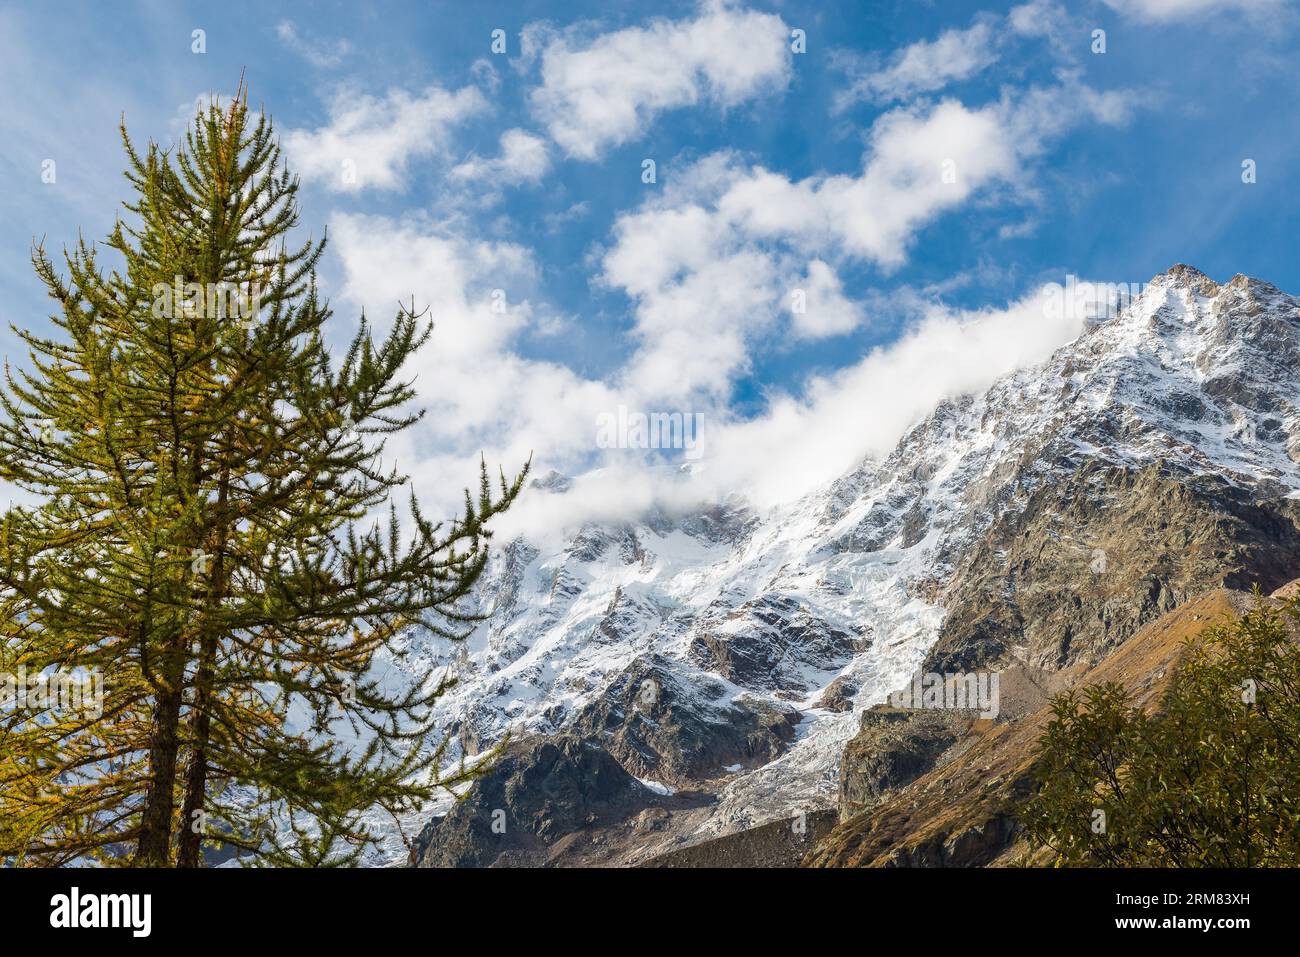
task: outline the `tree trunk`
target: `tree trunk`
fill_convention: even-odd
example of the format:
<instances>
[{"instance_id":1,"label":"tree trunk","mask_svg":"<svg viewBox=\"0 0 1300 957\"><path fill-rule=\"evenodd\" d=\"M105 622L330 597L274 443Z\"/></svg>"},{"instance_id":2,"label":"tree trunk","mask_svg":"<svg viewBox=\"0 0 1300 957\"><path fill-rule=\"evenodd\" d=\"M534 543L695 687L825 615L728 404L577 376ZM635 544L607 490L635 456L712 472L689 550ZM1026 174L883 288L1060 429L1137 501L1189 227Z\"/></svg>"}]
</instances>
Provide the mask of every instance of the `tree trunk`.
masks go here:
<instances>
[{"instance_id":1,"label":"tree trunk","mask_svg":"<svg viewBox=\"0 0 1300 957\"><path fill-rule=\"evenodd\" d=\"M201 851L207 823L201 817L205 802L208 767L207 762L207 746L210 730L209 697L212 676L211 657L215 650L215 643L205 637L201 653L202 659L196 687L196 701L193 725L195 741L186 777L186 788L181 817L181 826L178 842L177 867L197 867L201 865Z\"/></svg>"},{"instance_id":2,"label":"tree trunk","mask_svg":"<svg viewBox=\"0 0 1300 957\"><path fill-rule=\"evenodd\" d=\"M199 652L199 661L195 681L195 697L193 709L193 749L187 770L176 866L189 868L202 866L202 843L206 833L206 823L201 816L205 803L208 769L207 750L211 724L211 707L217 639L212 621L212 613L219 608L227 591L225 554L227 530L226 512L229 496L229 465L223 465L217 495L218 532L211 586L208 593ZM227 441L233 441L233 435L228 432Z\"/></svg>"},{"instance_id":3,"label":"tree trunk","mask_svg":"<svg viewBox=\"0 0 1300 957\"><path fill-rule=\"evenodd\" d=\"M178 731L182 694L180 681L173 678L173 667L168 667L168 690L160 691L155 703L149 755L151 777L141 818L139 839L134 859L135 866L160 867L169 865L174 792L179 745Z\"/></svg>"}]
</instances>

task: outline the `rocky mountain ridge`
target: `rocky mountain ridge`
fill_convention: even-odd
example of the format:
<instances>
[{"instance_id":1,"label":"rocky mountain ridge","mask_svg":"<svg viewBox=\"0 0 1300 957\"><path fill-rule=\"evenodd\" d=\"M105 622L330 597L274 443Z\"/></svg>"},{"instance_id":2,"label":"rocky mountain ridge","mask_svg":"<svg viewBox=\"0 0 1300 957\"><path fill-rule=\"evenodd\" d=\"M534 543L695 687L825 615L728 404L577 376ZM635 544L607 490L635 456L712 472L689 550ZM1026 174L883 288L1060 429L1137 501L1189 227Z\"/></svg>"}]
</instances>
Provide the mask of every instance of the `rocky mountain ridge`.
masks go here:
<instances>
[{"instance_id":1,"label":"rocky mountain ridge","mask_svg":"<svg viewBox=\"0 0 1300 957\"><path fill-rule=\"evenodd\" d=\"M1043 364L1007 375L981 394L945 400L883 459L863 465L801 500L762 514L737 498L685 515L653 514L619 526L585 526L557 551L516 539L496 559L484 592L493 614L457 661L435 647L415 647L404 668L457 668L463 680L439 708L467 756L515 734L514 758L421 830L418 863L635 863L719 836L840 807L845 747L860 739L863 715L917 671L1008 670L1028 689L1042 676L1086 670L1162 614L1216 586L1278 588L1300 567L1300 301L1244 275L1220 285L1187 266L1176 266L1153 281L1117 318L1091 327ZM882 751L874 771L859 776L852 800L870 803L969 731L936 723L916 754ZM540 807L519 788L538 774L527 756L556 750L570 782ZM616 766L626 775L613 802L584 803L584 772L608 783ZM484 812L502 810L509 842L481 828ZM531 493L568 495L564 478L549 475Z\"/></svg>"}]
</instances>

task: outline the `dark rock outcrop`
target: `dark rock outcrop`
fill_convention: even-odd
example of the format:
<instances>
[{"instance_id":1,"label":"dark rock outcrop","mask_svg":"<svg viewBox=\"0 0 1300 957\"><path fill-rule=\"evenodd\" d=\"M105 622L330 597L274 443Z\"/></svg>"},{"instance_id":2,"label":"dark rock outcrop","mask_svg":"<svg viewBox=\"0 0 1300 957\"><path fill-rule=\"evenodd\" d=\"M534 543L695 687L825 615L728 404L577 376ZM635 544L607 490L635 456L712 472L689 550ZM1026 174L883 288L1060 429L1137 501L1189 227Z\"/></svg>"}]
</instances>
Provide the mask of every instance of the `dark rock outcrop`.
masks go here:
<instances>
[{"instance_id":1,"label":"dark rock outcrop","mask_svg":"<svg viewBox=\"0 0 1300 957\"><path fill-rule=\"evenodd\" d=\"M840 766L840 817L846 820L875 806L889 794L905 786L933 768L948 751L968 734L974 725L975 715L965 711L902 709L880 706L863 712L859 731L846 747Z\"/></svg>"},{"instance_id":2,"label":"dark rock outcrop","mask_svg":"<svg viewBox=\"0 0 1300 957\"><path fill-rule=\"evenodd\" d=\"M794 597L771 594L758 597L717 618L710 618L700 623L688 649L691 660L702 667L716 672L744 687L760 691L775 691L799 694L809 690L808 671L833 673L855 654L869 647L865 629L854 632L836 627L808 610Z\"/></svg>"},{"instance_id":3,"label":"dark rock outcrop","mask_svg":"<svg viewBox=\"0 0 1300 957\"><path fill-rule=\"evenodd\" d=\"M796 710L746 696L732 700L724 683L705 674L682 674L681 665L656 654L636 659L566 725L566 729L598 743L635 776L674 785L689 784L716 777L730 767L756 767L775 759L793 739L801 716Z\"/></svg>"},{"instance_id":4,"label":"dark rock outcrop","mask_svg":"<svg viewBox=\"0 0 1300 957\"><path fill-rule=\"evenodd\" d=\"M1085 464L1063 481L1035 490L1023 508L1003 511L974 548L970 549L943 589L948 613L922 671L966 672L1004 662L1014 645L1032 665L1052 669L1098 660L1142 626L1206 590L1220 586L1245 590L1258 583L1268 592L1289 580L1300 562L1300 503L1288 499L1259 500L1257 494L1216 476L1192 476L1157 464L1138 470Z\"/></svg>"},{"instance_id":5,"label":"dark rock outcrop","mask_svg":"<svg viewBox=\"0 0 1300 957\"><path fill-rule=\"evenodd\" d=\"M783 819L670 851L652 858L640 866L654 868L792 868L800 866L803 857L829 833L835 822L835 810L821 809L793 819Z\"/></svg>"},{"instance_id":6,"label":"dark rock outcrop","mask_svg":"<svg viewBox=\"0 0 1300 957\"><path fill-rule=\"evenodd\" d=\"M416 839L410 863L424 867L479 867L509 865L538 865L546 862L554 845L576 831L617 823L658 804L658 796L641 784L598 744L570 734L547 738L529 738L512 743L488 774L474 783L466 796L441 817L431 820Z\"/></svg>"},{"instance_id":7,"label":"dark rock outcrop","mask_svg":"<svg viewBox=\"0 0 1300 957\"><path fill-rule=\"evenodd\" d=\"M860 689L855 681L845 676L839 676L829 683L813 706L837 713L852 711L854 698Z\"/></svg>"}]
</instances>

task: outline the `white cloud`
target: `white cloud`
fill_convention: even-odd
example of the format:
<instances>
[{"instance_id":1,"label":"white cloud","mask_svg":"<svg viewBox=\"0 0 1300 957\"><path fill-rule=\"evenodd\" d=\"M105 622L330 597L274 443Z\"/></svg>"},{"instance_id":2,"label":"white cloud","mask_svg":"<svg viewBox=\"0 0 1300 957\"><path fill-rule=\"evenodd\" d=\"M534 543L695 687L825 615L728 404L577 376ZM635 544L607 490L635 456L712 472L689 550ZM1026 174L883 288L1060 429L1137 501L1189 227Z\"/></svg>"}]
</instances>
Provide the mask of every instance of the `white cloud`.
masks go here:
<instances>
[{"instance_id":1,"label":"white cloud","mask_svg":"<svg viewBox=\"0 0 1300 957\"><path fill-rule=\"evenodd\" d=\"M1063 7L1054 0L1030 0L1012 9L1007 14L1007 23L1013 33L1020 36L1050 39L1058 53L1067 53L1071 48L1065 34L1074 30Z\"/></svg>"},{"instance_id":2,"label":"white cloud","mask_svg":"<svg viewBox=\"0 0 1300 957\"><path fill-rule=\"evenodd\" d=\"M980 72L997 60L994 29L988 21L981 21L964 30L953 29L945 31L935 40L914 43L895 54L887 67L857 76L848 88L837 95L836 105L839 110L852 103L864 100L881 103L910 98L916 94L937 91L952 82L964 80Z\"/></svg>"},{"instance_id":3,"label":"white cloud","mask_svg":"<svg viewBox=\"0 0 1300 957\"><path fill-rule=\"evenodd\" d=\"M993 188L1027 192L1031 180L1029 164L1053 138L1085 120L1119 124L1133 108L1125 93L1100 93L1068 80L1055 87L1034 90L974 110L954 101L896 109L876 120L859 175L814 176L799 181L759 167L745 167L733 154L716 153L678 174L665 191L616 219L612 242L602 258L600 280L632 298L637 351L623 371L625 387L660 401L683 402L726 395L735 376L747 367L753 342L762 340L785 315L795 337L824 337L852 331L865 318L845 296L835 271L842 262L859 262L889 271L905 263L917 232L946 212ZM808 313L792 314L790 295L799 287L810 293Z\"/></svg>"},{"instance_id":4,"label":"white cloud","mask_svg":"<svg viewBox=\"0 0 1300 957\"><path fill-rule=\"evenodd\" d=\"M535 57L540 47L541 85L531 94L534 112L569 156L589 160L640 135L659 113L706 100L721 108L734 106L763 92L785 87L791 73L790 30L778 16L734 9L725 4L714 3L704 7L695 19L679 21L657 20L645 27L633 27L583 40L570 33L541 35L537 29L525 32L528 54Z\"/></svg>"},{"instance_id":5,"label":"white cloud","mask_svg":"<svg viewBox=\"0 0 1300 957\"><path fill-rule=\"evenodd\" d=\"M642 346L625 374L638 392L680 399L699 391L726 392L732 374L745 367L749 341L765 333L788 306L790 292L806 284L809 255L862 260L890 268L901 264L914 231L945 208L959 204L977 188L994 178L1010 178L1018 162L995 107L975 112L948 101L925 113L900 110L881 118L874 127L860 176L814 177L799 181L761 168L744 168L729 154L715 154L678 176L679 184L615 222L614 243L603 258L602 280L635 299L636 333ZM795 316L797 335L831 335L853 327L840 293L831 294L828 263L825 272L815 271L815 291L830 311ZM944 163L951 161L958 175L946 182Z\"/></svg>"},{"instance_id":6,"label":"white cloud","mask_svg":"<svg viewBox=\"0 0 1300 957\"><path fill-rule=\"evenodd\" d=\"M798 307L791 303L794 333L801 338L818 339L850 332L864 320L862 306L844 296L842 283L831 266L818 258L808 264L807 276L802 291L804 296Z\"/></svg>"},{"instance_id":7,"label":"white cloud","mask_svg":"<svg viewBox=\"0 0 1300 957\"><path fill-rule=\"evenodd\" d=\"M554 317L531 301L539 270L530 251L514 243L469 239L444 222L396 220L381 216L337 215L330 222L331 248L343 266L341 298L358 311L364 308L382 334L400 301L428 307L434 326L433 338L405 371L414 377L425 417L416 429L394 436L385 454L415 479L422 496L445 511L457 510L465 483L474 481L473 462L481 452L510 472L536 451L562 467L588 461L594 440L596 415L618 405L614 390L600 382L584 378L560 364L519 356L515 339L526 330L541 326L543 333ZM336 306L336 316L356 314Z\"/></svg>"},{"instance_id":8,"label":"white cloud","mask_svg":"<svg viewBox=\"0 0 1300 957\"><path fill-rule=\"evenodd\" d=\"M1235 12L1260 13L1280 9L1284 0L1103 0L1107 5L1118 12L1144 21L1167 22L1180 18L1220 12Z\"/></svg>"},{"instance_id":9,"label":"white cloud","mask_svg":"<svg viewBox=\"0 0 1300 957\"><path fill-rule=\"evenodd\" d=\"M629 375L645 357L602 379L587 378L562 365L518 354L520 333L547 322L547 309L532 300L538 270L529 251L512 243L471 240L443 223L342 214L331 221L332 248L344 265L341 300L368 311L383 331L389 308L413 294L437 322L433 340L410 367L426 416L414 430L392 437L383 462L411 474L415 488L432 512L454 512L479 454L509 472L535 453L537 466L581 474L571 493L561 496L530 493L500 524L500 534L557 534L587 520L621 520L654 503L673 509L743 491L761 506L790 500L841 474L866 455L883 455L903 433L945 397L982 389L1004 372L1038 361L1078 333L1087 305L1068 315L1049 309L1039 291L1002 309L959 312L926 302L912 331L835 374L813 379L796 391L770 394L765 412L748 421L734 419L725 394L697 396L692 403L667 404L644 388L656 378ZM662 313L641 316L648 332L677 340L655 358L666 363L675 355L705 366L731 360L725 325L694 338L671 309L694 310L697 323L708 319L694 303L751 295L755 288L743 281L760 264L753 250L711 261L656 304ZM699 412L705 416L703 467L687 475L638 451L596 448L597 418L623 405L630 409ZM805 270L831 296L841 295L830 268L816 259ZM707 232L708 218L684 213L662 223ZM507 289L507 312L492 310L492 289ZM855 423L849 438L844 422Z\"/></svg>"},{"instance_id":10,"label":"white cloud","mask_svg":"<svg viewBox=\"0 0 1300 957\"><path fill-rule=\"evenodd\" d=\"M547 232L555 233L569 223L576 221L588 215L590 211L590 203L584 200L575 202L563 210L547 214L544 219Z\"/></svg>"},{"instance_id":11,"label":"white cloud","mask_svg":"<svg viewBox=\"0 0 1300 957\"><path fill-rule=\"evenodd\" d=\"M882 104L913 99L921 95L934 93L954 83L972 78L997 62L1010 42L1021 37L1048 39L1058 58L1070 59L1069 49L1064 40L1068 19L1066 12L1055 0L1031 0L1009 10L1004 21L983 13L967 29L948 29L934 39L917 41L895 52L884 66L849 55L838 55L850 78L849 86L837 94L834 101L835 110L840 111L860 101Z\"/></svg>"},{"instance_id":12,"label":"white cloud","mask_svg":"<svg viewBox=\"0 0 1300 957\"><path fill-rule=\"evenodd\" d=\"M513 243L467 239L444 224L396 221L380 216L338 214L330 220L330 239L344 266L343 296L377 316L376 309L387 311L414 296L416 304L427 304L439 331L438 353L459 363L497 354L508 346L512 337L527 324L532 312L526 295L536 283L537 267L530 250ZM494 299L496 289L504 295Z\"/></svg>"},{"instance_id":13,"label":"white cloud","mask_svg":"<svg viewBox=\"0 0 1300 957\"><path fill-rule=\"evenodd\" d=\"M433 86L415 96L395 88L382 98L341 90L330 105L330 124L315 130L290 130L284 137L284 145L296 170L334 191L346 192L369 188L392 190L404 187L408 163L413 159L441 155L446 149L451 129L484 110L488 104L478 88L468 87L452 92Z\"/></svg>"},{"instance_id":14,"label":"white cloud","mask_svg":"<svg viewBox=\"0 0 1300 957\"><path fill-rule=\"evenodd\" d=\"M276 28L277 35L287 48L301 56L316 67L329 67L337 65L351 52L351 44L343 38L333 43L311 40L301 35L294 23L287 19L280 22Z\"/></svg>"},{"instance_id":15,"label":"white cloud","mask_svg":"<svg viewBox=\"0 0 1300 957\"><path fill-rule=\"evenodd\" d=\"M761 508L792 501L839 477L867 457L886 456L906 431L929 414L942 399L978 393L1006 374L1046 360L1055 350L1078 336L1094 303L1053 297L1049 307L1047 285L1004 307L970 311L951 310L934 302L925 306L913 330L891 344L875 350L847 369L809 381L799 393L770 394L766 412L745 422L727 417L725 410L711 410L703 441L704 459L689 475L665 468L645 468L640 462L611 460L605 468L583 474L566 495L527 495L502 524L503 534L552 535L586 521L621 521L652 505L679 509L740 493Z\"/></svg>"},{"instance_id":16,"label":"white cloud","mask_svg":"<svg viewBox=\"0 0 1300 957\"><path fill-rule=\"evenodd\" d=\"M939 305L927 306L920 322L899 340L873 351L851 367L808 383L802 396L772 396L766 414L710 435L708 467L718 488L746 486L755 500L767 504L791 500L837 477L866 457L887 455L905 431L930 412L944 398L981 391L1003 374L1041 361L1080 333L1088 308L1047 310L1042 290L1037 291L1004 308L975 311L953 311ZM846 442L845 423L853 423L853 439Z\"/></svg>"},{"instance_id":17,"label":"white cloud","mask_svg":"<svg viewBox=\"0 0 1300 957\"><path fill-rule=\"evenodd\" d=\"M1008 119L999 105L972 110L950 99L925 112L899 109L880 118L871 130L869 158L860 177L830 177L816 187L817 204L807 211L815 217L806 226L842 241L850 253L890 266L902 265L913 233L943 209L958 205L990 181L1010 178L1018 168L1018 151L1024 146L1007 136Z\"/></svg>"},{"instance_id":18,"label":"white cloud","mask_svg":"<svg viewBox=\"0 0 1300 957\"><path fill-rule=\"evenodd\" d=\"M453 510L477 453L512 470L535 451L539 466L580 474L579 495L530 497L506 524L534 530L591 517L620 518L656 501L680 505L746 489L761 502L783 501L841 473L868 452L883 450L945 395L979 388L1015 365L1038 360L1077 331L1072 319L1047 319L1028 301L990 312L958 315L931 304L912 334L833 375L815 379L793 393L769 393L764 414L739 422L730 410L734 380L771 338L817 339L847 334L868 321L867 307L844 289L848 265L890 271L906 262L918 232L951 209L998 192L1022 196L1031 189L1032 163L1051 140L1080 122L1123 123L1135 104L1129 94L1096 92L1063 71L1055 86L1012 93L979 108L948 100L897 107L872 124L859 172L792 179L724 151L707 155L614 221L608 246L597 253L598 281L629 296L633 324L625 360L598 378L522 354L524 337L542 335L564 321L537 298L538 266L530 250L511 242L473 239L459 221L338 215L331 222L332 247L345 267L342 298L378 316L413 294L437 322L433 341L412 367L426 417L416 431L395 437L388 451L432 505ZM313 157L308 173L335 175L341 159L361 151L374 160L362 173L364 185L396 189L411 157L445 153L447 129L483 108L482 95L471 87L456 94L434 89L417 98L392 93L359 109L356 99L336 101L329 127L290 135L294 158ZM687 477L638 451L597 449L595 422L618 407L705 414L707 467ZM547 118L550 135L574 156L623 141L676 99L649 94L634 75L610 94L619 106L611 113L589 107L580 82L552 87L575 94L572 114ZM471 157L452 170L465 183L537 181L551 161L545 140L519 129L509 129L494 157ZM602 37L581 53L609 44L620 52L702 36L717 46L708 20L757 17L714 6L686 24L663 22ZM693 93L676 95L728 103L759 81L725 83L702 67L703 53L685 73ZM545 81L547 57L579 56L554 35L540 47ZM866 410L871 421L846 443L842 423ZM807 310L792 311L790 293L804 291ZM412 113L423 115L423 135L411 135ZM493 309L493 290L503 291L506 310Z\"/></svg>"},{"instance_id":19,"label":"white cloud","mask_svg":"<svg viewBox=\"0 0 1300 957\"><path fill-rule=\"evenodd\" d=\"M718 401L730 394L733 375L748 362L749 341L769 327L777 314L778 302L785 290L780 282L781 270L770 253L752 247L723 252L698 263L682 276L643 296L636 308L636 334L641 344L624 374L628 388L657 402L675 403L697 401L702 394Z\"/></svg>"},{"instance_id":20,"label":"white cloud","mask_svg":"<svg viewBox=\"0 0 1300 957\"><path fill-rule=\"evenodd\" d=\"M495 157L487 159L472 157L451 170L454 177L464 180L487 180L500 185L513 185L526 182L536 183L542 178L550 167L549 149L545 139L517 128L506 131L500 138L500 153Z\"/></svg>"}]
</instances>

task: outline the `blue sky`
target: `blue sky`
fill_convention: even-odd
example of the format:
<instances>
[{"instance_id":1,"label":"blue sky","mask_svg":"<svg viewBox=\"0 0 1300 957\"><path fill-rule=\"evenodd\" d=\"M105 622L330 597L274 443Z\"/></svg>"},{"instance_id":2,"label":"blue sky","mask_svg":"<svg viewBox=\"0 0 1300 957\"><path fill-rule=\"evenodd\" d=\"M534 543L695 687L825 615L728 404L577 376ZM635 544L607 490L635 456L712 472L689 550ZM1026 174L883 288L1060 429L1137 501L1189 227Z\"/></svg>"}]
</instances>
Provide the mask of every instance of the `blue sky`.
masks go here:
<instances>
[{"instance_id":1,"label":"blue sky","mask_svg":"<svg viewBox=\"0 0 1300 957\"><path fill-rule=\"evenodd\" d=\"M41 328L47 304L26 260L34 237L54 246L106 233L125 194L116 128L121 113L135 137L174 141L199 97L231 93L242 70L283 137L290 165L303 175L303 230L332 234L321 282L335 303L340 338L363 306L377 319L413 293L440 324L418 374L431 422L394 452L428 486L458 486L478 449L509 467L532 450L543 467L624 469L627 458L593 446L593 417L618 406L704 412L715 425L713 494L735 486L775 449L796 449L807 462L770 494L787 498L887 443L941 394L977 385L1069 337L1025 308L1041 285L1074 274L1105 282L1138 282L1183 260L1222 280L1242 271L1300 291L1294 236L1300 219L1295 9L1280 0L1160 0L892 3L300 3L0 5L0 165L9 188L0 193L0 320ZM1003 321L1004 350L963 356L965 324ZM1255 161L1256 183L1242 183L1242 161ZM791 50L791 31L804 30L806 53ZM853 408L869 423L847 428L842 416ZM642 182L644 160L656 162L656 183ZM795 289L806 293L806 312L791 311ZM504 30L505 53L492 52L493 30ZM53 159L57 178L42 182L42 162ZM506 312L491 310L495 289L504 291ZM22 362L6 329L4 353Z\"/></svg>"}]
</instances>

